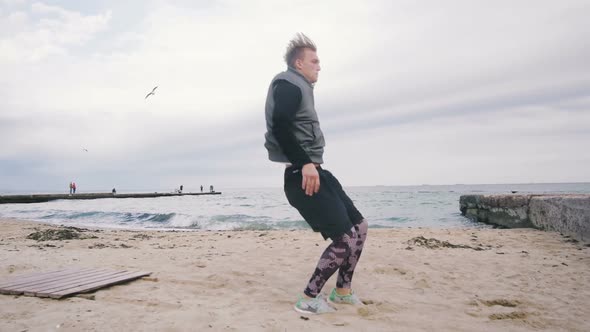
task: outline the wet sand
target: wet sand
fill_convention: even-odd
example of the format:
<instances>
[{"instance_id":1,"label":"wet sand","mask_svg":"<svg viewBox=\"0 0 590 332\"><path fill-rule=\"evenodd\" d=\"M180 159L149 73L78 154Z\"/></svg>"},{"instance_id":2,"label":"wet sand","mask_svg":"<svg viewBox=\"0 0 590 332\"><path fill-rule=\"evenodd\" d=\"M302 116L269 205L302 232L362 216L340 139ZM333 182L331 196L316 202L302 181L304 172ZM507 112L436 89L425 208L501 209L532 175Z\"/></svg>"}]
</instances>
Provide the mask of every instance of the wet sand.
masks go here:
<instances>
[{"instance_id":1,"label":"wet sand","mask_svg":"<svg viewBox=\"0 0 590 332\"><path fill-rule=\"evenodd\" d=\"M0 219L0 279L69 267L82 267L145 270L153 272L150 277L98 290L86 296L75 296L60 300L24 296L0 295L0 331L232 331L330 331L589 331L590 324L590 247L555 233L526 229L369 229L368 240L353 280L354 291L368 304L363 307L338 306L336 313L305 318L293 310L295 299L304 287L320 254L328 243L311 231L213 231L191 232L113 230L94 229L77 232L83 239L40 241L26 238L32 233L64 228L27 221ZM336 282L334 276L323 290L328 293Z\"/></svg>"}]
</instances>

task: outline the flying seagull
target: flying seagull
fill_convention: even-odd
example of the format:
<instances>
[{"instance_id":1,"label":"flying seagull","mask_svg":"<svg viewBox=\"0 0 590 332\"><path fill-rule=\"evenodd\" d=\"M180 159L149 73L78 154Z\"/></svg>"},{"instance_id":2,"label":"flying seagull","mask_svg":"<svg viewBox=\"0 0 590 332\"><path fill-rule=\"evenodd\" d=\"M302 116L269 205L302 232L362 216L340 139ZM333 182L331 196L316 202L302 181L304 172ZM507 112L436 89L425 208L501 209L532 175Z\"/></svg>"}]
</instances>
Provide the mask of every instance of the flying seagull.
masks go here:
<instances>
[{"instance_id":1,"label":"flying seagull","mask_svg":"<svg viewBox=\"0 0 590 332\"><path fill-rule=\"evenodd\" d=\"M155 90L159 87L157 86L155 87L154 87L152 91L146 95L144 99L146 99L151 95L155 95Z\"/></svg>"}]
</instances>

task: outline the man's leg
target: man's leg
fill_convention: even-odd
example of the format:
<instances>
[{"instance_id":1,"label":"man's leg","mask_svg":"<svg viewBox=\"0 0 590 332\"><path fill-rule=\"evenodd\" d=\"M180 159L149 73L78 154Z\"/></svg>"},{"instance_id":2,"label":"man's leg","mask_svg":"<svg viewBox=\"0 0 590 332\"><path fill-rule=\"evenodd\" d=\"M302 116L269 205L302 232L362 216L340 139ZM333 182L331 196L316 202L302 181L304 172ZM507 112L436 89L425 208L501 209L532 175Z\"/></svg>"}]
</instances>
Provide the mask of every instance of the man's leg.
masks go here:
<instances>
[{"instance_id":1,"label":"man's leg","mask_svg":"<svg viewBox=\"0 0 590 332\"><path fill-rule=\"evenodd\" d=\"M330 186L335 190L341 201L344 205L349 219L354 225L357 235L357 237L351 252L340 268L336 285L337 289L333 290L330 296L330 301L338 303L363 304L357 296L352 294L351 285L353 273L361 255L367 235L368 223L345 192L342 186L336 177L330 172L325 170L326 176L326 180L330 182Z\"/></svg>"},{"instance_id":2,"label":"man's leg","mask_svg":"<svg viewBox=\"0 0 590 332\"><path fill-rule=\"evenodd\" d=\"M308 297L316 297L319 293L327 281L343 264L350 257L357 240L356 232L353 232L351 236L345 233L341 237L334 239L332 243L325 249L314 271L304 292Z\"/></svg>"},{"instance_id":3,"label":"man's leg","mask_svg":"<svg viewBox=\"0 0 590 332\"><path fill-rule=\"evenodd\" d=\"M342 295L346 295L350 293L352 279L355 268L360 258L367 235L368 227L368 222L364 220L359 224L354 226L356 231L356 238L350 254L345 260L343 264L340 267L336 287L340 289L340 292L336 291Z\"/></svg>"},{"instance_id":4,"label":"man's leg","mask_svg":"<svg viewBox=\"0 0 590 332\"><path fill-rule=\"evenodd\" d=\"M306 288L295 305L295 310L304 313L325 313L333 311L324 298L318 295L327 281L339 268L350 254L357 238L355 229L348 216L346 208L335 189L331 187L322 170L318 168L321 181L320 190L312 196L307 196L301 188L302 178L300 169L294 168L287 168L285 172L285 193L290 204L298 210L301 215L314 231L320 232L325 239L330 238L333 242L327 247L319 260Z\"/></svg>"}]
</instances>

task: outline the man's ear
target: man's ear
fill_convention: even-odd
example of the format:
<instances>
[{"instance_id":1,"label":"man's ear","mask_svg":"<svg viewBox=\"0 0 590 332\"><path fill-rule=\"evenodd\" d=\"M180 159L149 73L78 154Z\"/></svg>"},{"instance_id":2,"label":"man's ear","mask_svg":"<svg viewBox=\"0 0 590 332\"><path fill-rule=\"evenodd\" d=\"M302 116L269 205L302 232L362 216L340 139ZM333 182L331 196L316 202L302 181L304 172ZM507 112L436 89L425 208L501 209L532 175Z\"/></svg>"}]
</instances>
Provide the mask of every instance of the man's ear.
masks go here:
<instances>
[{"instance_id":1,"label":"man's ear","mask_svg":"<svg viewBox=\"0 0 590 332\"><path fill-rule=\"evenodd\" d=\"M302 67L302 59L298 58L294 60L294 66L295 68L300 70Z\"/></svg>"}]
</instances>

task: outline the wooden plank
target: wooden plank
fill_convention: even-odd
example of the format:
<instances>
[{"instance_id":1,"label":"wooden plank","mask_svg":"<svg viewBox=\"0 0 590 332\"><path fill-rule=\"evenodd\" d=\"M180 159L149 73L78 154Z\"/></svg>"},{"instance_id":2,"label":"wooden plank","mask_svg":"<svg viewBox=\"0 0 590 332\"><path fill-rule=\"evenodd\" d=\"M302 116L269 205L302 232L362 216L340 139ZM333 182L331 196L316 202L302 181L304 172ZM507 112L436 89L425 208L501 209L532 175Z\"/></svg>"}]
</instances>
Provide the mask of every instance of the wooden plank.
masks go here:
<instances>
[{"instance_id":1,"label":"wooden plank","mask_svg":"<svg viewBox=\"0 0 590 332\"><path fill-rule=\"evenodd\" d=\"M0 281L0 287L6 287L18 284L22 282L35 280L38 279L42 279L48 276L54 275L60 273L66 272L68 269L58 270L49 272L39 273L30 273L16 276L6 279ZM71 271L76 271L73 269L69 269Z\"/></svg>"},{"instance_id":2,"label":"wooden plank","mask_svg":"<svg viewBox=\"0 0 590 332\"><path fill-rule=\"evenodd\" d=\"M82 283L86 280L91 280L105 276L106 276L118 273L116 271L103 269L97 269L95 270L87 271L79 275L75 275L65 279L55 280L56 281L50 280L42 284L33 285L20 289L25 292L25 295L31 295L37 292L42 291L54 289L61 289L68 286L72 284Z\"/></svg>"},{"instance_id":3,"label":"wooden plank","mask_svg":"<svg viewBox=\"0 0 590 332\"><path fill-rule=\"evenodd\" d=\"M9 288L5 288L1 293L8 294L23 294L25 289L38 286L48 282L56 282L56 280L65 280L68 278L72 278L79 274L79 271L73 271L75 272L68 275L62 275L54 279L38 280L25 283L17 285L14 285ZM86 270L85 273L89 273Z\"/></svg>"},{"instance_id":4,"label":"wooden plank","mask_svg":"<svg viewBox=\"0 0 590 332\"><path fill-rule=\"evenodd\" d=\"M67 280L75 279L81 276L85 276L90 275L96 270L91 268L87 268L85 269L81 269L61 274L50 276L46 279L40 279L12 286L10 289L21 292L27 289L38 287L44 284L50 283L67 282Z\"/></svg>"},{"instance_id":5,"label":"wooden plank","mask_svg":"<svg viewBox=\"0 0 590 332\"><path fill-rule=\"evenodd\" d=\"M32 284L36 282L45 280L50 279L56 279L66 277L69 275L73 275L89 270L93 270L90 268L78 269L74 269L70 268L70 269L59 270L50 272L35 274L31 274L25 275L20 278L14 278L8 281L0 283L0 287L9 287L21 285L26 284Z\"/></svg>"},{"instance_id":6,"label":"wooden plank","mask_svg":"<svg viewBox=\"0 0 590 332\"><path fill-rule=\"evenodd\" d=\"M9 286L0 288L0 293L5 294L10 294L17 295L23 293L22 289L28 287L29 287L47 282L47 280L52 280L51 275L47 277L51 279L42 279L36 278L28 281L24 281L21 283L13 284ZM75 275L81 271L79 270L72 270L74 271L69 270L69 271L64 272L53 275L54 280L58 280L71 277Z\"/></svg>"},{"instance_id":7,"label":"wooden plank","mask_svg":"<svg viewBox=\"0 0 590 332\"><path fill-rule=\"evenodd\" d=\"M82 287L73 288L50 294L48 296L52 298L60 298L77 293L93 291L94 290L124 282L139 278L145 276L151 275L151 272L140 271L138 272L129 272L128 274L124 275L111 279L99 282L93 284L89 284Z\"/></svg>"},{"instance_id":8,"label":"wooden plank","mask_svg":"<svg viewBox=\"0 0 590 332\"><path fill-rule=\"evenodd\" d=\"M31 274L12 278L1 283L7 287L0 288L0 294L22 294L43 297L60 298L77 293L90 291L150 275L152 272L87 268L77 269L70 268L43 273Z\"/></svg>"},{"instance_id":9,"label":"wooden plank","mask_svg":"<svg viewBox=\"0 0 590 332\"><path fill-rule=\"evenodd\" d=\"M55 293L64 290L77 287L83 287L89 284L99 283L106 280L106 281L123 276L131 272L125 271L113 271L113 273L106 273L95 276L73 283L62 285L58 287L50 288L39 290L39 292L48 293Z\"/></svg>"},{"instance_id":10,"label":"wooden plank","mask_svg":"<svg viewBox=\"0 0 590 332\"><path fill-rule=\"evenodd\" d=\"M80 278L74 279L67 282L57 283L51 284L47 284L42 287L33 288L26 291L24 295L33 295L39 292L56 292L61 290L84 285L115 277L127 271L121 271L105 270L103 271L97 271L97 273Z\"/></svg>"}]
</instances>

